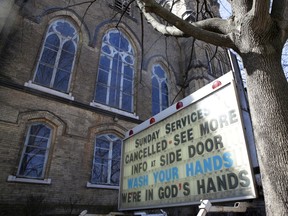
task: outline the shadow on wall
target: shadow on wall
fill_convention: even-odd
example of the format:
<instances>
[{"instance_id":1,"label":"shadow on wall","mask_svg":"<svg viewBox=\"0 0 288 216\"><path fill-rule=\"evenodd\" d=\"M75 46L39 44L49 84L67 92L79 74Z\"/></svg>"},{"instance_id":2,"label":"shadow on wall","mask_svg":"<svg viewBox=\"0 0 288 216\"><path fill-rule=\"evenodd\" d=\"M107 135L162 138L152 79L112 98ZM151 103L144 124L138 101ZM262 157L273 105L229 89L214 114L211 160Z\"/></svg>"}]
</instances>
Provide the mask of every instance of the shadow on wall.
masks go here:
<instances>
[{"instance_id":1,"label":"shadow on wall","mask_svg":"<svg viewBox=\"0 0 288 216\"><path fill-rule=\"evenodd\" d=\"M62 202L61 204L55 203L49 203L45 200L45 196L37 195L29 195L23 199L23 204L6 204L0 203L0 216L77 216L85 209L89 209L89 212L108 212L117 211L117 206L106 206L88 205L81 205L81 197L77 196L69 197L64 205ZM20 203L20 200L17 201Z\"/></svg>"}]
</instances>

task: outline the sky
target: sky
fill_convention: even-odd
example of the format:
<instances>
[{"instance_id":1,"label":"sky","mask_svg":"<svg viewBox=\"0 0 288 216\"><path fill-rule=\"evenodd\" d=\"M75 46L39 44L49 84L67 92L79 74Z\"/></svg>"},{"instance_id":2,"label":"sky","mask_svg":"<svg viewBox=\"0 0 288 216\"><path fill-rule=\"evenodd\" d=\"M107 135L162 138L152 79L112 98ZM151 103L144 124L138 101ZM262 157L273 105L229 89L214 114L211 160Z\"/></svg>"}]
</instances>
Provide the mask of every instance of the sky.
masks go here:
<instances>
[{"instance_id":1,"label":"sky","mask_svg":"<svg viewBox=\"0 0 288 216\"><path fill-rule=\"evenodd\" d=\"M220 14L222 18L228 18L231 14L231 8L229 3L225 0L218 0L218 1L220 5Z\"/></svg>"}]
</instances>

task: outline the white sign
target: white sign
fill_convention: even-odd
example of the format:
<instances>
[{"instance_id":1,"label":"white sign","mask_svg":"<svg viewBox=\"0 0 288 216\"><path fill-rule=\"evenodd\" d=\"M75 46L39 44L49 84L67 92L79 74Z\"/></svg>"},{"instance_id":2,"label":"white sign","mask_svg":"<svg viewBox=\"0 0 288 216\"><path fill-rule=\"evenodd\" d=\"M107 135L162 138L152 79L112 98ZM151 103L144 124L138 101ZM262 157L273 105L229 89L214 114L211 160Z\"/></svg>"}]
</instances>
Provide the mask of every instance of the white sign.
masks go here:
<instances>
[{"instance_id":1,"label":"white sign","mask_svg":"<svg viewBox=\"0 0 288 216\"><path fill-rule=\"evenodd\" d=\"M124 140L122 152L121 183L119 197L119 209L121 210L153 208L194 204L203 199L207 199L211 201L226 201L256 198L254 183L244 135L242 122L233 81L226 82L227 76L218 82L221 86L213 90L212 84L207 86L182 101L183 107L171 115L171 108L156 116L133 129L134 134ZM146 128L141 131L141 127Z\"/></svg>"}]
</instances>

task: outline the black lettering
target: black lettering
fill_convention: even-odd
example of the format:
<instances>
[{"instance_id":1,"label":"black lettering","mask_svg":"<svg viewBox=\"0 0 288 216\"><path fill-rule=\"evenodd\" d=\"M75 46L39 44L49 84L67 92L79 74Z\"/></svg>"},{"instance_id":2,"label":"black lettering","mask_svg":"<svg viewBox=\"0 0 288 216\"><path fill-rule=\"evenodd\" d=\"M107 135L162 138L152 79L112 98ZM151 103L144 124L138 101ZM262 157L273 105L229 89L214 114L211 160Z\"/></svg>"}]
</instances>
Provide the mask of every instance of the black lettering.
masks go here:
<instances>
[{"instance_id":1,"label":"black lettering","mask_svg":"<svg viewBox=\"0 0 288 216\"><path fill-rule=\"evenodd\" d=\"M209 138L205 141L205 148L207 152L211 152L213 149L214 145L213 144L213 140Z\"/></svg>"},{"instance_id":2,"label":"black lettering","mask_svg":"<svg viewBox=\"0 0 288 216\"><path fill-rule=\"evenodd\" d=\"M221 135L217 135L213 137L215 138L214 139L215 149L223 148L224 144L223 146L222 137Z\"/></svg>"},{"instance_id":3,"label":"black lettering","mask_svg":"<svg viewBox=\"0 0 288 216\"><path fill-rule=\"evenodd\" d=\"M195 156L195 154L201 155L204 154L205 150L207 152L211 152L216 149L219 149L224 147L222 140L222 136L221 135L217 135L212 138L210 138L206 139L204 143L200 141L195 145L189 145L188 148L188 154L189 158L191 158Z\"/></svg>"},{"instance_id":4,"label":"black lettering","mask_svg":"<svg viewBox=\"0 0 288 216\"><path fill-rule=\"evenodd\" d=\"M183 131L180 133L181 141L182 144L186 142L186 131Z\"/></svg>"},{"instance_id":5,"label":"black lettering","mask_svg":"<svg viewBox=\"0 0 288 216\"><path fill-rule=\"evenodd\" d=\"M194 122L197 120L197 115L194 111L191 115L191 121Z\"/></svg>"},{"instance_id":6,"label":"black lettering","mask_svg":"<svg viewBox=\"0 0 288 216\"><path fill-rule=\"evenodd\" d=\"M162 151L165 150L167 148L167 144L168 144L166 140L162 140L161 144L162 148L161 152ZM159 150L159 152L160 152L160 151Z\"/></svg>"},{"instance_id":7,"label":"black lettering","mask_svg":"<svg viewBox=\"0 0 288 216\"><path fill-rule=\"evenodd\" d=\"M176 160L177 162L182 161L182 156L181 152L182 154L181 149L177 149L179 150L176 150Z\"/></svg>"},{"instance_id":8,"label":"black lettering","mask_svg":"<svg viewBox=\"0 0 288 216\"><path fill-rule=\"evenodd\" d=\"M236 174L234 173L230 173L228 174L227 175L228 181L228 185L229 189L233 189L237 188L238 184L238 178Z\"/></svg>"},{"instance_id":9,"label":"black lettering","mask_svg":"<svg viewBox=\"0 0 288 216\"><path fill-rule=\"evenodd\" d=\"M212 178L210 176L207 181L208 181L207 184L207 193L212 192L210 191L216 192L216 188Z\"/></svg>"},{"instance_id":10,"label":"black lettering","mask_svg":"<svg viewBox=\"0 0 288 216\"><path fill-rule=\"evenodd\" d=\"M205 187L205 183L204 179L200 179L202 180L197 180L197 190L198 194L205 194L206 193L205 190L206 192Z\"/></svg>"},{"instance_id":11,"label":"black lettering","mask_svg":"<svg viewBox=\"0 0 288 216\"><path fill-rule=\"evenodd\" d=\"M199 110L197 110L198 117L198 121L199 120L203 118L203 113L201 109Z\"/></svg>"},{"instance_id":12,"label":"black lettering","mask_svg":"<svg viewBox=\"0 0 288 216\"><path fill-rule=\"evenodd\" d=\"M176 127L177 129L182 128L181 122L182 121L178 120L176 122Z\"/></svg>"},{"instance_id":13,"label":"black lettering","mask_svg":"<svg viewBox=\"0 0 288 216\"><path fill-rule=\"evenodd\" d=\"M138 155L136 151L134 154L134 158L133 161L138 160L138 156L140 160L142 159L143 151L141 148L138 153ZM131 154L131 156L132 156L132 155Z\"/></svg>"},{"instance_id":14,"label":"black lettering","mask_svg":"<svg viewBox=\"0 0 288 216\"><path fill-rule=\"evenodd\" d=\"M174 137L174 145L176 145L176 146L180 144L179 134L176 134Z\"/></svg>"},{"instance_id":15,"label":"black lettering","mask_svg":"<svg viewBox=\"0 0 288 216\"><path fill-rule=\"evenodd\" d=\"M194 145L190 145L189 147L188 145L188 152L189 158L191 158L195 156L195 151L196 153L195 148L195 146Z\"/></svg>"},{"instance_id":16,"label":"black lettering","mask_svg":"<svg viewBox=\"0 0 288 216\"><path fill-rule=\"evenodd\" d=\"M172 129L171 127L172 132L173 131L177 130L176 129L176 124L177 123L173 122L171 124Z\"/></svg>"},{"instance_id":17,"label":"black lettering","mask_svg":"<svg viewBox=\"0 0 288 216\"><path fill-rule=\"evenodd\" d=\"M226 126L230 125L229 124L227 120L227 116L225 115L220 115L219 119L220 127L221 128L225 127L223 126L225 125Z\"/></svg>"},{"instance_id":18,"label":"black lettering","mask_svg":"<svg viewBox=\"0 0 288 216\"><path fill-rule=\"evenodd\" d=\"M158 195L159 199L163 199L165 198L167 199L177 197L178 193L178 189L177 185L173 185L169 186L161 187L158 189Z\"/></svg>"},{"instance_id":19,"label":"black lettering","mask_svg":"<svg viewBox=\"0 0 288 216\"><path fill-rule=\"evenodd\" d=\"M198 142L196 146L197 152L199 155L203 154L204 152L204 144L202 142Z\"/></svg>"},{"instance_id":20,"label":"black lettering","mask_svg":"<svg viewBox=\"0 0 288 216\"><path fill-rule=\"evenodd\" d=\"M167 130L165 131L167 135L168 134L169 134L171 130L170 128L170 124L168 124L170 123L166 124L165 129Z\"/></svg>"},{"instance_id":21,"label":"black lettering","mask_svg":"<svg viewBox=\"0 0 288 216\"><path fill-rule=\"evenodd\" d=\"M217 178L217 185L218 191L227 190L226 176L224 175L220 176L215 177Z\"/></svg>"},{"instance_id":22,"label":"black lettering","mask_svg":"<svg viewBox=\"0 0 288 216\"><path fill-rule=\"evenodd\" d=\"M138 192L134 192L133 195L133 202L141 202L141 191L136 191Z\"/></svg>"},{"instance_id":23,"label":"black lettering","mask_svg":"<svg viewBox=\"0 0 288 216\"><path fill-rule=\"evenodd\" d=\"M237 116L235 110L232 110L228 112L229 118L230 125L231 124L238 122Z\"/></svg>"},{"instance_id":24,"label":"black lettering","mask_svg":"<svg viewBox=\"0 0 288 216\"><path fill-rule=\"evenodd\" d=\"M188 129L187 131L183 131L179 133L181 134L176 134L174 137L174 142L175 140L174 145L178 146L176 145L179 145L180 143L182 144L186 143L188 141L193 141L194 137L193 136L193 128Z\"/></svg>"},{"instance_id":25,"label":"black lettering","mask_svg":"<svg viewBox=\"0 0 288 216\"><path fill-rule=\"evenodd\" d=\"M137 192L122 193L122 201L127 203L136 202L141 202L141 191L135 191Z\"/></svg>"},{"instance_id":26,"label":"black lettering","mask_svg":"<svg viewBox=\"0 0 288 216\"><path fill-rule=\"evenodd\" d=\"M188 141L193 141L194 138L193 133L193 128L191 128L187 130L187 135Z\"/></svg>"},{"instance_id":27,"label":"black lettering","mask_svg":"<svg viewBox=\"0 0 288 216\"><path fill-rule=\"evenodd\" d=\"M127 193L122 193L122 202L126 203L127 201Z\"/></svg>"},{"instance_id":28,"label":"black lettering","mask_svg":"<svg viewBox=\"0 0 288 216\"><path fill-rule=\"evenodd\" d=\"M182 158L181 149L179 149L174 152L170 152L160 156L160 165L163 166L171 164L175 162L178 162L182 160Z\"/></svg>"},{"instance_id":29,"label":"black lettering","mask_svg":"<svg viewBox=\"0 0 288 216\"><path fill-rule=\"evenodd\" d=\"M135 147L138 148L139 146L139 139L136 139L135 143Z\"/></svg>"},{"instance_id":30,"label":"black lettering","mask_svg":"<svg viewBox=\"0 0 288 216\"><path fill-rule=\"evenodd\" d=\"M148 200L153 200L153 189L149 189L145 191L145 198L146 202Z\"/></svg>"},{"instance_id":31,"label":"black lettering","mask_svg":"<svg viewBox=\"0 0 288 216\"><path fill-rule=\"evenodd\" d=\"M158 191L158 195L159 199L163 199L164 197L164 188L163 187L159 187Z\"/></svg>"},{"instance_id":32,"label":"black lettering","mask_svg":"<svg viewBox=\"0 0 288 216\"><path fill-rule=\"evenodd\" d=\"M183 184L183 188L184 192L183 190L183 195L186 196L190 195L190 191L189 182L184 182Z\"/></svg>"},{"instance_id":33,"label":"black lettering","mask_svg":"<svg viewBox=\"0 0 288 216\"><path fill-rule=\"evenodd\" d=\"M161 155L160 158L160 166L164 166L165 164L165 155Z\"/></svg>"},{"instance_id":34,"label":"black lettering","mask_svg":"<svg viewBox=\"0 0 288 216\"><path fill-rule=\"evenodd\" d=\"M132 167L132 174L139 174L139 173L147 171L148 165L147 166L147 161L142 162L144 163L133 164Z\"/></svg>"},{"instance_id":35,"label":"black lettering","mask_svg":"<svg viewBox=\"0 0 288 216\"><path fill-rule=\"evenodd\" d=\"M217 119L211 119L209 124L210 128L210 130L215 131L218 129L218 123Z\"/></svg>"},{"instance_id":36,"label":"black lettering","mask_svg":"<svg viewBox=\"0 0 288 216\"><path fill-rule=\"evenodd\" d=\"M206 122L208 121L204 122L204 125L202 122L200 125L200 132L201 136L205 135L210 133L208 122Z\"/></svg>"},{"instance_id":37,"label":"black lettering","mask_svg":"<svg viewBox=\"0 0 288 216\"><path fill-rule=\"evenodd\" d=\"M245 175L248 175L248 172L245 170L241 170L243 171L240 171L238 176L239 176L240 181L240 185L243 187L248 187L250 184L250 179Z\"/></svg>"},{"instance_id":38,"label":"black lettering","mask_svg":"<svg viewBox=\"0 0 288 216\"><path fill-rule=\"evenodd\" d=\"M177 197L178 193L178 189L177 185L172 185L171 188L171 196L174 197L172 198ZM169 198L168 196L167 198Z\"/></svg>"},{"instance_id":39,"label":"black lettering","mask_svg":"<svg viewBox=\"0 0 288 216\"><path fill-rule=\"evenodd\" d=\"M125 160L126 165L128 162L129 164L129 155L126 155Z\"/></svg>"}]
</instances>

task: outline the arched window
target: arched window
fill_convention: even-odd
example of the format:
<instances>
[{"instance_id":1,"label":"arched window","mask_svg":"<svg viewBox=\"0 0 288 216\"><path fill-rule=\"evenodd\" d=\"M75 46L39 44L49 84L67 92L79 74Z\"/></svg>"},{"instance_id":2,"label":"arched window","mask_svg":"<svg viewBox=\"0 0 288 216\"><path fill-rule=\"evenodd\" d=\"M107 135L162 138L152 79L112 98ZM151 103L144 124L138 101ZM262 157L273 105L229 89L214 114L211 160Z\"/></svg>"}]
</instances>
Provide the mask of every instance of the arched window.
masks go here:
<instances>
[{"instance_id":1,"label":"arched window","mask_svg":"<svg viewBox=\"0 0 288 216\"><path fill-rule=\"evenodd\" d=\"M39 179L43 179L44 177L47 160L51 141L52 131L50 127L45 124L39 123L35 123L30 125L26 134L24 146L23 150L17 173L17 177L21 177Z\"/></svg>"},{"instance_id":2,"label":"arched window","mask_svg":"<svg viewBox=\"0 0 288 216\"><path fill-rule=\"evenodd\" d=\"M217 75L215 76L219 77L225 74L229 71L229 64L227 58L224 57L225 53L225 52L226 51L222 52L219 51L216 57L218 65L217 66L217 70L216 68L217 73L216 73Z\"/></svg>"},{"instance_id":3,"label":"arched window","mask_svg":"<svg viewBox=\"0 0 288 216\"><path fill-rule=\"evenodd\" d=\"M154 115L167 108L169 104L168 97L168 88L166 74L163 68L160 64L157 64L153 66L152 71L152 114Z\"/></svg>"},{"instance_id":4,"label":"arched window","mask_svg":"<svg viewBox=\"0 0 288 216\"><path fill-rule=\"evenodd\" d=\"M94 101L112 107L129 112L133 112L133 91L134 69L134 52L132 47L129 41L123 33L115 29L111 30L105 34L102 40L101 55L100 54L98 73L95 96Z\"/></svg>"},{"instance_id":5,"label":"arched window","mask_svg":"<svg viewBox=\"0 0 288 216\"><path fill-rule=\"evenodd\" d=\"M211 48L207 46L205 50L205 54L207 59L208 73L216 78L219 77L228 72L229 68L227 61L225 61L225 59L223 56L222 52L218 50L216 50L217 52L214 51L214 54L211 49Z\"/></svg>"},{"instance_id":6,"label":"arched window","mask_svg":"<svg viewBox=\"0 0 288 216\"><path fill-rule=\"evenodd\" d=\"M214 71L213 64L213 56L212 56L209 48L209 51L207 47L205 50L206 60L207 58L208 73L211 75L213 75Z\"/></svg>"},{"instance_id":7,"label":"arched window","mask_svg":"<svg viewBox=\"0 0 288 216\"><path fill-rule=\"evenodd\" d=\"M73 69L77 47L78 40L78 36L77 32L75 28L71 23L66 20L61 19L52 23L49 27L47 32L39 59L34 77L34 83L59 91L66 93L68 92L71 78L71 74Z\"/></svg>"},{"instance_id":8,"label":"arched window","mask_svg":"<svg viewBox=\"0 0 288 216\"><path fill-rule=\"evenodd\" d=\"M121 148L122 144L122 140L116 136L112 134L103 134L105 135L100 135L96 137L94 151L93 167L92 170L91 183L94 184L118 186L119 185L120 171Z\"/></svg>"}]
</instances>

